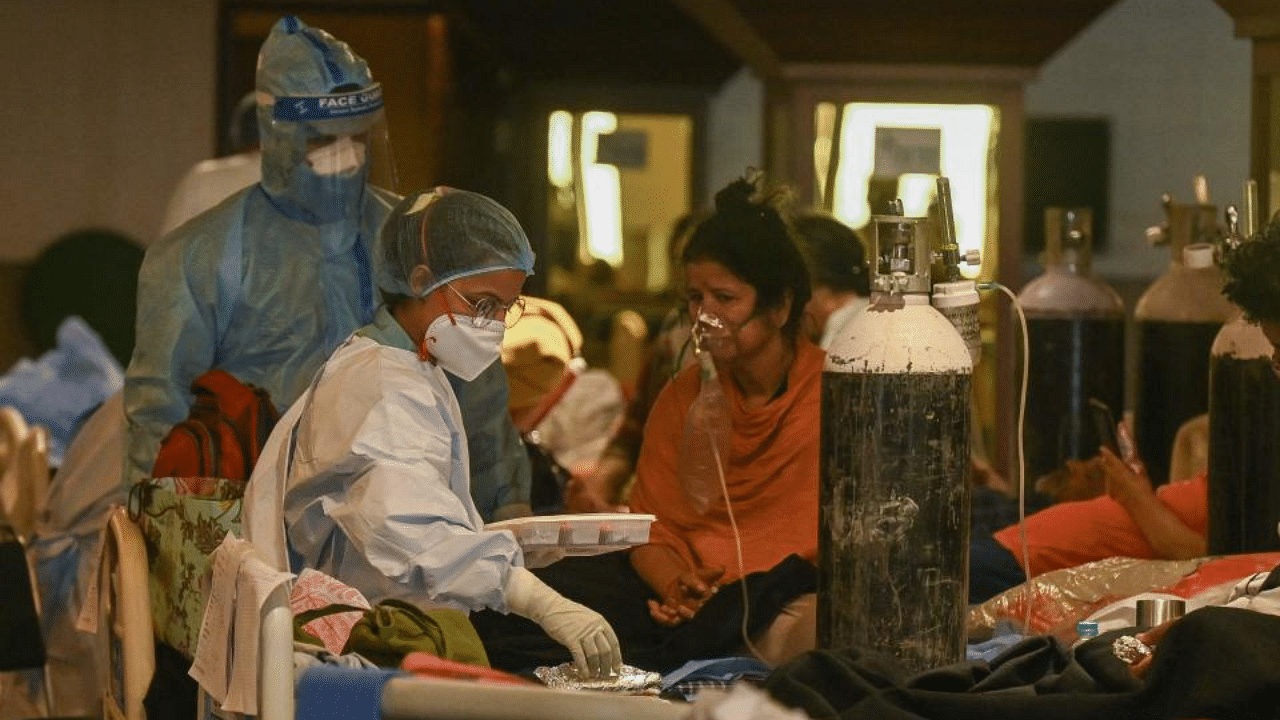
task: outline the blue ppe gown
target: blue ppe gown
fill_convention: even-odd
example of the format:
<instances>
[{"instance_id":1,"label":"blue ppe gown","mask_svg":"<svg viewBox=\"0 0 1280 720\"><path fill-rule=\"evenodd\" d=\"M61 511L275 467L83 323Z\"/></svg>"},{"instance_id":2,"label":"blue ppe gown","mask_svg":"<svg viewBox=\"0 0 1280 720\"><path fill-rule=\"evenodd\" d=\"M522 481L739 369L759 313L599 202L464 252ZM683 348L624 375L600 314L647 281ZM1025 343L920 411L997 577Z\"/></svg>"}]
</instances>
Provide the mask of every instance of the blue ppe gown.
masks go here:
<instances>
[{"instance_id":1,"label":"blue ppe gown","mask_svg":"<svg viewBox=\"0 0 1280 720\"><path fill-rule=\"evenodd\" d=\"M149 475L162 437L188 414L193 398L189 388L194 379L211 368L222 368L243 382L264 388L280 410L297 398L330 352L372 316L375 296L368 264L372 240L397 198L388 192L367 186L354 215L328 223L314 224L282 212L282 204L255 184L187 223L149 248L139 276L138 338L125 381L124 398L129 436L126 487ZM234 245L240 245L238 276L226 277L225 266L235 266Z\"/></svg>"},{"instance_id":2,"label":"blue ppe gown","mask_svg":"<svg viewBox=\"0 0 1280 720\"><path fill-rule=\"evenodd\" d=\"M368 164L353 176L323 177L313 172L305 156L311 140L327 133L358 132L374 124L381 115L381 93L364 62L343 43L291 16L276 22L259 56L258 93L279 101L279 105L258 104L262 148L261 181L177 228L149 249L139 275L137 334L134 356L125 376L124 401L128 438L123 489L150 476L161 438L190 412L192 380L212 368L226 370L241 381L263 387L281 412L292 404L327 357L353 331L371 321L379 299L371 270L371 250L378 232L399 196L368 184ZM508 384L501 368L489 368L476 382L455 384L472 445L477 451L476 476L485 519L528 514L530 476L528 459L506 411ZM321 118L294 117L291 108L316 110L326 94L352 86L363 88L357 99L371 111L367 114Z\"/></svg>"}]
</instances>

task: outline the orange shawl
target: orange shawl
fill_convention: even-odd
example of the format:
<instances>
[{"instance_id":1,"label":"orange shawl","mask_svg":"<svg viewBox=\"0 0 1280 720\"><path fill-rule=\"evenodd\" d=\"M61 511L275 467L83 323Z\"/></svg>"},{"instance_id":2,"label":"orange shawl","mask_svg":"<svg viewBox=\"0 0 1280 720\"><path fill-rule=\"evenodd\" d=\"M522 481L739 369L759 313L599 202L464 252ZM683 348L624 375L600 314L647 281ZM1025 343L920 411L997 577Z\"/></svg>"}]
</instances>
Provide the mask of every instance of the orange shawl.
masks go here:
<instances>
[{"instance_id":1,"label":"orange shawl","mask_svg":"<svg viewBox=\"0 0 1280 720\"><path fill-rule=\"evenodd\" d=\"M742 543L744 572L767 571L791 553L816 561L817 547L821 379L826 354L802 337L788 375L786 391L759 409L744 409L740 390L726 378L720 379L732 411L732 443L725 479ZM677 466L687 410L701 387L697 364L682 371L661 391L646 424L635 484L628 500L633 511L654 514L657 518L651 529L650 543L671 547L690 567L725 567L724 582L740 577L735 540L722 494L705 515L696 514L677 481Z\"/></svg>"}]
</instances>

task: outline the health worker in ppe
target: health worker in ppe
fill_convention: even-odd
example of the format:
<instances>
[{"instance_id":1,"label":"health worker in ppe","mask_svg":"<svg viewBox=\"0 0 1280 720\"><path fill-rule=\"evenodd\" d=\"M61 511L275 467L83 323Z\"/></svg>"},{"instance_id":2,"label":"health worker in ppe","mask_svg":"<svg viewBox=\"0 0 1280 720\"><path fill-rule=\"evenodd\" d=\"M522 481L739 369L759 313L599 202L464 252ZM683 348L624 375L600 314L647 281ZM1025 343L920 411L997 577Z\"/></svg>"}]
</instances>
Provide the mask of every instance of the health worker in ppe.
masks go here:
<instances>
[{"instance_id":1,"label":"health worker in ppe","mask_svg":"<svg viewBox=\"0 0 1280 720\"><path fill-rule=\"evenodd\" d=\"M242 382L265 388L278 408L287 407L300 394L324 359L354 330L372 319L375 305L369 253L377 231L399 196L369 183L374 149L381 150L382 93L365 63L347 45L291 16L275 24L260 51L256 79L262 162L262 179L176 229L149 248L139 275L137 343L125 380L124 403L128 426L127 486L150 476L161 438L188 414L192 402L191 381L211 368L224 369Z\"/></svg>"},{"instance_id":2,"label":"health worker in ppe","mask_svg":"<svg viewBox=\"0 0 1280 720\"><path fill-rule=\"evenodd\" d=\"M125 383L130 439L126 489L149 475L161 437L190 410L190 381L213 366L267 390L280 411L291 404L326 357L354 330L372 319L375 302L368 250L396 197L380 91L366 64L343 43L291 16L277 22L259 54L256 113L261 147L261 180L186 224L152 248L140 278L139 347ZM469 383L451 376L467 425L472 457L473 496L486 521L530 514L530 468L515 427L503 411L508 403L507 377L500 366L493 366Z\"/></svg>"},{"instance_id":3,"label":"health worker in ppe","mask_svg":"<svg viewBox=\"0 0 1280 720\"><path fill-rule=\"evenodd\" d=\"M601 615L554 592L524 567L521 549L509 531L486 531L469 491L469 457L462 418L445 370L467 381L498 361L507 323L515 322L521 309L520 290L535 261L528 240L514 217L495 201L473 192L441 188L408 196L392 212L379 238L374 265L384 303L373 322L357 331L324 365L311 385L275 428L251 479L245 505L245 533L278 567L318 569L358 589L372 601L395 597L427 607L451 607L466 611L488 608L529 618L570 651L581 673L594 676L614 673L622 664L616 635Z\"/></svg>"}]
</instances>

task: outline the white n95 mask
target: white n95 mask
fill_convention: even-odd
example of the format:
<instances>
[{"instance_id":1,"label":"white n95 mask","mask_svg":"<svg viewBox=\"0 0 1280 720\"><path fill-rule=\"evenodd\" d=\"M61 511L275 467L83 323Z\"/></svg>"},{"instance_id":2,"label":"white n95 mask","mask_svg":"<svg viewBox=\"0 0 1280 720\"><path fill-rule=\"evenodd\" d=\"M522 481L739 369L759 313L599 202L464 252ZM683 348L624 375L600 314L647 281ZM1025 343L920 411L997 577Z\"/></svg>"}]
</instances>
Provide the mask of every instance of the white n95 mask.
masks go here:
<instances>
[{"instance_id":1,"label":"white n95 mask","mask_svg":"<svg viewBox=\"0 0 1280 720\"><path fill-rule=\"evenodd\" d=\"M319 176L351 176L358 172L365 162L366 150L364 143L349 136L343 136L333 142L307 152L307 160L313 171Z\"/></svg>"},{"instance_id":2,"label":"white n95 mask","mask_svg":"<svg viewBox=\"0 0 1280 720\"><path fill-rule=\"evenodd\" d=\"M435 319L426 330L426 347L442 368L461 379L469 383L500 357L502 344L506 328L505 323L496 319L484 319L478 327L470 316L450 316L446 314Z\"/></svg>"}]
</instances>

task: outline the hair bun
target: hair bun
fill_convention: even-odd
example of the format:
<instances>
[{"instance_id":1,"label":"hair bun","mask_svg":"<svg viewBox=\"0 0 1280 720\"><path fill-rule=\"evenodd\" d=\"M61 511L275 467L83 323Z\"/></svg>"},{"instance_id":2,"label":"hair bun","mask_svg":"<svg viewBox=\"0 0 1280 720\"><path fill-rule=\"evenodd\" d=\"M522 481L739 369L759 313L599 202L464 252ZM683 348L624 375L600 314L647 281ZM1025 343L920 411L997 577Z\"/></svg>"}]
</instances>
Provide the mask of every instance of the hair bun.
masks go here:
<instances>
[{"instance_id":1,"label":"hair bun","mask_svg":"<svg viewBox=\"0 0 1280 720\"><path fill-rule=\"evenodd\" d=\"M740 212L755 209L751 199L757 189L755 184L741 177L716 193L715 200L715 207L717 212Z\"/></svg>"}]
</instances>

